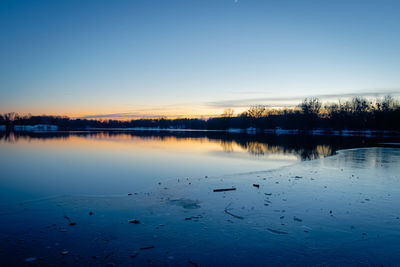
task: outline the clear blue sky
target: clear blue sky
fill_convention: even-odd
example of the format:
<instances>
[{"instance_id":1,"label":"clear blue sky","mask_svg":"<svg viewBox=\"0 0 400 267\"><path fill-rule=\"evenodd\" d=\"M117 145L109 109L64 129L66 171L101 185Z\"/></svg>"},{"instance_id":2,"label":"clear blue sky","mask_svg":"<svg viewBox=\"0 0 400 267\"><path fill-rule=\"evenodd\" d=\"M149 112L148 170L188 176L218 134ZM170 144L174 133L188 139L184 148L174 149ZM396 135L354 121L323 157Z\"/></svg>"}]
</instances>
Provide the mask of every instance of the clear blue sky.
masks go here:
<instances>
[{"instance_id":1,"label":"clear blue sky","mask_svg":"<svg viewBox=\"0 0 400 267\"><path fill-rule=\"evenodd\" d=\"M400 1L375 0L285 1L218 0L154 1L150 0L136 1L70 1L3 1L0 6L0 112L12 111L37 114L64 114L73 116L122 113L116 116L215 114L229 107L239 110L251 104L289 105L306 96L337 99L350 94L370 95L391 93L395 95L400 93Z\"/></svg>"}]
</instances>

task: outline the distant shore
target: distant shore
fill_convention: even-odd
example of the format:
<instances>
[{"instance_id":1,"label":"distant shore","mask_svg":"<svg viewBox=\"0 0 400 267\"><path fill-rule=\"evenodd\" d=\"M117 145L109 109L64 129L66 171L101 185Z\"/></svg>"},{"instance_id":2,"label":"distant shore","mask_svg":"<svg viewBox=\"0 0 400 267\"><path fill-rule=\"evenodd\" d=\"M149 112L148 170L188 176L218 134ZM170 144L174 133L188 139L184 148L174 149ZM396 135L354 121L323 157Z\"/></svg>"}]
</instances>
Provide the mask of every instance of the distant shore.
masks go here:
<instances>
[{"instance_id":1,"label":"distant shore","mask_svg":"<svg viewBox=\"0 0 400 267\"><path fill-rule=\"evenodd\" d=\"M85 128L61 129L56 125L15 125L12 127L7 128L6 125L0 125L0 132L34 132L38 133L43 132L84 131L117 131L126 132L130 131L167 132L210 132L233 133L256 135L264 134L287 135L297 135L301 134L310 135L325 135L348 136L362 136L371 137L376 136L383 137L388 136L386 137L400 136L400 131L394 130L345 130L323 129L304 130L294 129L284 129L280 128L270 129L260 129L252 127L244 129L239 128L219 129L197 129L175 128L145 127L117 128L95 128L87 127Z\"/></svg>"}]
</instances>

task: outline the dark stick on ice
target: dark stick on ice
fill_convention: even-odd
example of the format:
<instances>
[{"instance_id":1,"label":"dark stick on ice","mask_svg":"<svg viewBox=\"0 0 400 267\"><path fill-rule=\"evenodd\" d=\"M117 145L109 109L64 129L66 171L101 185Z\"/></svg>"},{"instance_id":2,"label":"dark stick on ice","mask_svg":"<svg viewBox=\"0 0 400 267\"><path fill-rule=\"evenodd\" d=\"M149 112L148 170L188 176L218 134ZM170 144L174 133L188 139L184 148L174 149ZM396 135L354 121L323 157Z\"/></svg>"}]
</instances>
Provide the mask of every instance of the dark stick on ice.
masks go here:
<instances>
[{"instance_id":1,"label":"dark stick on ice","mask_svg":"<svg viewBox=\"0 0 400 267\"><path fill-rule=\"evenodd\" d=\"M214 189L213 192L218 192L229 191L233 191L237 189L235 188L227 188L223 189Z\"/></svg>"},{"instance_id":2,"label":"dark stick on ice","mask_svg":"<svg viewBox=\"0 0 400 267\"><path fill-rule=\"evenodd\" d=\"M145 250L154 248L154 246L150 245L152 246L142 247L141 246L140 250Z\"/></svg>"},{"instance_id":3,"label":"dark stick on ice","mask_svg":"<svg viewBox=\"0 0 400 267\"><path fill-rule=\"evenodd\" d=\"M273 233L278 234L289 234L287 232L276 230L269 228L267 228L267 230Z\"/></svg>"},{"instance_id":4,"label":"dark stick on ice","mask_svg":"<svg viewBox=\"0 0 400 267\"><path fill-rule=\"evenodd\" d=\"M301 222L302 222L302 219L298 218L299 217L294 216L293 220L294 218L294 221Z\"/></svg>"}]
</instances>

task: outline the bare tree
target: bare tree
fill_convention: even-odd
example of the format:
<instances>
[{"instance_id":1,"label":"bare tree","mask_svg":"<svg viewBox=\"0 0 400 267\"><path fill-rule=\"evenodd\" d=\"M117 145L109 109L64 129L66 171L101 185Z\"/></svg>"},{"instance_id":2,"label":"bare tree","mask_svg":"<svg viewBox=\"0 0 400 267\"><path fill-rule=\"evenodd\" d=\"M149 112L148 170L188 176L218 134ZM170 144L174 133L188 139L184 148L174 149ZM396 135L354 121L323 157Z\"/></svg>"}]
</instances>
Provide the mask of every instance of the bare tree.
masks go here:
<instances>
[{"instance_id":1,"label":"bare tree","mask_svg":"<svg viewBox=\"0 0 400 267\"><path fill-rule=\"evenodd\" d=\"M261 118L264 114L266 110L266 106L262 105L259 105L255 106L251 106L247 112L248 116L252 118Z\"/></svg>"},{"instance_id":2,"label":"bare tree","mask_svg":"<svg viewBox=\"0 0 400 267\"><path fill-rule=\"evenodd\" d=\"M392 96L388 95L386 95L383 99L377 100L377 101L376 105L378 110L383 111L389 111L395 109L397 105L396 101Z\"/></svg>"},{"instance_id":3,"label":"bare tree","mask_svg":"<svg viewBox=\"0 0 400 267\"><path fill-rule=\"evenodd\" d=\"M319 114L319 112L321 108L321 103L319 99L314 97L310 98L305 98L301 104L299 106L304 114L310 115L311 114L315 114L315 115Z\"/></svg>"},{"instance_id":4,"label":"bare tree","mask_svg":"<svg viewBox=\"0 0 400 267\"><path fill-rule=\"evenodd\" d=\"M352 100L352 108L353 112L360 114L369 111L371 106L369 102L364 98L358 97L354 97Z\"/></svg>"}]
</instances>

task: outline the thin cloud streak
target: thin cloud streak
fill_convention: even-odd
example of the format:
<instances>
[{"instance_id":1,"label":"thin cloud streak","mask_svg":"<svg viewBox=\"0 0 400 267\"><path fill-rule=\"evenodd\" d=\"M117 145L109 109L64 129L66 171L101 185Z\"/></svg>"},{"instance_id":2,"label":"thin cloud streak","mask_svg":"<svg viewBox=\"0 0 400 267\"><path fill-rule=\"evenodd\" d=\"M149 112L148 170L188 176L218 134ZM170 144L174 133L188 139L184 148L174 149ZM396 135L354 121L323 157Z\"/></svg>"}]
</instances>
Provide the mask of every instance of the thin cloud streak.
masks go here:
<instances>
[{"instance_id":1,"label":"thin cloud streak","mask_svg":"<svg viewBox=\"0 0 400 267\"><path fill-rule=\"evenodd\" d=\"M141 117L150 118L157 118L162 116L152 115L142 115L135 113L113 113L111 114L99 114L89 115L80 117L78 118L85 119L89 119L108 118L143 118Z\"/></svg>"},{"instance_id":2,"label":"thin cloud streak","mask_svg":"<svg viewBox=\"0 0 400 267\"><path fill-rule=\"evenodd\" d=\"M147 119L151 119L166 118L164 117L171 118L182 118L197 117L195 118L204 117L213 117L217 116L215 114L211 115L212 114L204 115L200 114L197 116L195 116L180 114L156 115L151 115L132 113L115 113L111 114L98 114L90 115L79 117L81 119L133 119L139 119L143 118Z\"/></svg>"},{"instance_id":3,"label":"thin cloud streak","mask_svg":"<svg viewBox=\"0 0 400 267\"><path fill-rule=\"evenodd\" d=\"M324 94L308 96L282 97L266 97L245 99L229 100L217 101L205 103L210 107L219 108L239 108L248 107L254 105L259 105L264 104L273 107L291 107L295 106L302 101L305 97L315 97L319 98L324 101L329 101L337 100L345 98L360 97L381 97L386 95L399 96L400 94L400 89L389 90L372 92L356 93L334 94Z\"/></svg>"}]
</instances>

